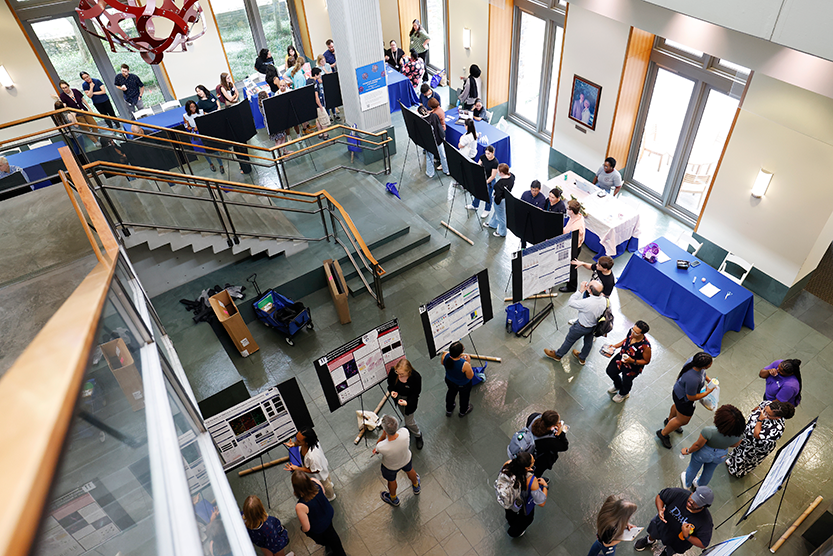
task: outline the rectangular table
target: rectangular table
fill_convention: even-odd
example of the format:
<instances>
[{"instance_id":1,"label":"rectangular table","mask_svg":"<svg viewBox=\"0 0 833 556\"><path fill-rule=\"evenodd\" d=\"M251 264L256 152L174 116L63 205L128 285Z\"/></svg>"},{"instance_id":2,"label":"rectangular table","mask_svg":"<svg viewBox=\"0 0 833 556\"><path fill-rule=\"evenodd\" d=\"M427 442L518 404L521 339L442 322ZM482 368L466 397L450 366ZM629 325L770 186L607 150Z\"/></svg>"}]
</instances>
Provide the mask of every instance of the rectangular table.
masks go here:
<instances>
[{"instance_id":1,"label":"rectangular table","mask_svg":"<svg viewBox=\"0 0 833 556\"><path fill-rule=\"evenodd\" d=\"M615 258L627 251L634 252L638 249L639 227L640 218L638 210L619 197L615 197L609 194L603 197L597 195L601 189L572 172L568 171L542 184L542 193L546 196L555 185L562 189L565 203L573 197L581 203L587 213L586 222L585 246L596 252L595 260L604 255Z\"/></svg>"},{"instance_id":2,"label":"rectangular table","mask_svg":"<svg viewBox=\"0 0 833 556\"><path fill-rule=\"evenodd\" d=\"M507 163L511 168L511 151L510 136L507 134L486 122L487 121L475 121L475 127L478 133L486 136L489 144L495 148L495 155L499 163ZM453 145L457 146L461 137L465 132L465 127L458 122L458 109L454 108L446 112L446 140ZM485 151L485 147L478 142L476 161Z\"/></svg>"},{"instance_id":3,"label":"rectangular table","mask_svg":"<svg viewBox=\"0 0 833 556\"><path fill-rule=\"evenodd\" d=\"M144 124L148 124L166 128L174 128L180 125L184 127L184 107L177 107L161 113L150 115L137 120L138 125ZM144 128L146 133L152 133L158 131L152 128ZM124 130L129 131L132 124L123 124Z\"/></svg>"},{"instance_id":4,"label":"rectangular table","mask_svg":"<svg viewBox=\"0 0 833 556\"><path fill-rule=\"evenodd\" d=\"M33 190L50 185L50 181L44 181L48 174L41 165L50 162L61 159L59 148L65 146L63 140L52 144L17 153L6 156L10 164L21 167L27 174Z\"/></svg>"},{"instance_id":5,"label":"rectangular table","mask_svg":"<svg viewBox=\"0 0 833 556\"><path fill-rule=\"evenodd\" d=\"M407 107L419 104L419 98L412 85L409 79L402 74L386 64L386 73L390 112L392 113L400 110L399 101Z\"/></svg>"},{"instance_id":6,"label":"rectangular table","mask_svg":"<svg viewBox=\"0 0 833 556\"><path fill-rule=\"evenodd\" d=\"M754 299L752 293L706 264L684 270L676 268L677 259L692 261L697 259L664 237L654 241L671 260L661 263L650 263L638 255L632 256L617 280L616 287L630 290L664 316L673 319L694 343L713 356L720 354L723 335L730 330L739 331L743 325L754 330ZM698 291L709 282L721 290L710 298ZM733 294L726 298L727 292Z\"/></svg>"}]
</instances>

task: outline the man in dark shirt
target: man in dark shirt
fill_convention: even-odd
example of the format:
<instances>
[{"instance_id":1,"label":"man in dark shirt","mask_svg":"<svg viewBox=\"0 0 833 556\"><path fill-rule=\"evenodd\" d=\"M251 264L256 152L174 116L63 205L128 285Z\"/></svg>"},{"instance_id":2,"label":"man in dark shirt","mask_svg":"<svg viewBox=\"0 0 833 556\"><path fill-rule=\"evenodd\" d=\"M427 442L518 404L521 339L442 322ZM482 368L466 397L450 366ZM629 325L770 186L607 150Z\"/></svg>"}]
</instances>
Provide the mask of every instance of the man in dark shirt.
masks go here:
<instances>
[{"instance_id":1,"label":"man in dark shirt","mask_svg":"<svg viewBox=\"0 0 833 556\"><path fill-rule=\"evenodd\" d=\"M522 200L539 208L544 210L547 200L547 198L540 192L541 186L540 182L538 180L534 180L531 184L530 189L522 194L521 199Z\"/></svg>"},{"instance_id":2,"label":"man in dark shirt","mask_svg":"<svg viewBox=\"0 0 833 556\"><path fill-rule=\"evenodd\" d=\"M326 61L332 68L333 72L337 72L336 63L336 58L335 54L334 43L332 39L328 39L326 42L327 50L323 54Z\"/></svg>"},{"instance_id":3,"label":"man in dark shirt","mask_svg":"<svg viewBox=\"0 0 833 556\"><path fill-rule=\"evenodd\" d=\"M428 104L431 98L438 98L433 91L428 83L424 83L421 85L419 99L421 105L425 107L426 109L431 110Z\"/></svg>"},{"instance_id":4,"label":"man in dark shirt","mask_svg":"<svg viewBox=\"0 0 833 556\"><path fill-rule=\"evenodd\" d=\"M599 258L598 262L593 264L582 262L575 259L570 263L577 267L582 267L590 269L593 273L591 280L599 280L603 286L603 296L608 297L611 295L615 285L615 277L612 271L614 264L614 260L610 257L605 255Z\"/></svg>"},{"instance_id":5,"label":"man in dark shirt","mask_svg":"<svg viewBox=\"0 0 833 556\"><path fill-rule=\"evenodd\" d=\"M120 73L116 75L114 83L117 88L123 91L124 100L130 107L133 113L144 108L142 97L144 93L144 84L138 76L129 72L129 66L126 64L122 64Z\"/></svg>"},{"instance_id":6,"label":"man in dark shirt","mask_svg":"<svg viewBox=\"0 0 833 556\"><path fill-rule=\"evenodd\" d=\"M646 550L659 540L665 545L663 556L685 553L692 545L704 550L709 545L713 530L713 521L708 508L713 502L714 496L712 490L706 486L699 486L694 493L682 488L665 488L655 498L658 515L653 518L648 527L646 536L636 541L634 548L638 551Z\"/></svg>"},{"instance_id":7,"label":"man in dark shirt","mask_svg":"<svg viewBox=\"0 0 833 556\"><path fill-rule=\"evenodd\" d=\"M385 60L391 67L398 71L401 71L401 62L405 55L404 51L400 48L398 48L396 41L392 40L390 42L390 48L384 50Z\"/></svg>"}]
</instances>

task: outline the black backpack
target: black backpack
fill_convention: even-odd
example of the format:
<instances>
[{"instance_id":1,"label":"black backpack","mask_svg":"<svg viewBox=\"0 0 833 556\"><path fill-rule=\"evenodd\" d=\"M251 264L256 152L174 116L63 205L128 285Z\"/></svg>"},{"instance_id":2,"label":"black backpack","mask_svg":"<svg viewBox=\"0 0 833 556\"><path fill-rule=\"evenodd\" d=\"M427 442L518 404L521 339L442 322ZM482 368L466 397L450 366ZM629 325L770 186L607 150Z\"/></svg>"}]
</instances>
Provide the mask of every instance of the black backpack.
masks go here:
<instances>
[{"instance_id":1,"label":"black backpack","mask_svg":"<svg viewBox=\"0 0 833 556\"><path fill-rule=\"evenodd\" d=\"M613 330L614 316L611 309L609 299L606 299L606 309L598 321L594 329L594 337L601 337L606 335Z\"/></svg>"}]
</instances>

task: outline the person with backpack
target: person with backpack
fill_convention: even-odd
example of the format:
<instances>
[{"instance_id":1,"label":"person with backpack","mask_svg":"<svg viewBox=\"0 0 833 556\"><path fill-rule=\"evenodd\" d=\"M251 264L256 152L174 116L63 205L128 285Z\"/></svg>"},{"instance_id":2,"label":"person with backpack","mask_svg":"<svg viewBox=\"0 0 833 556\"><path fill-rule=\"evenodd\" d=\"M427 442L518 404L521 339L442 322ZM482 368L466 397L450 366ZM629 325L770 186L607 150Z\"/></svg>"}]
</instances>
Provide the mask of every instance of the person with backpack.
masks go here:
<instances>
[{"instance_id":1,"label":"person with backpack","mask_svg":"<svg viewBox=\"0 0 833 556\"><path fill-rule=\"evenodd\" d=\"M460 406L459 417L464 417L473 410L473 405L469 403L474 371L470 363L470 357L463 353L464 347L462 343L458 341L449 345L449 351L442 354L441 359L445 372L445 382L447 386L446 403L446 416L451 417L455 407L455 402L458 392L460 399Z\"/></svg>"},{"instance_id":2,"label":"person with backpack","mask_svg":"<svg viewBox=\"0 0 833 556\"><path fill-rule=\"evenodd\" d=\"M544 472L550 470L558 458L559 452L566 452L569 447L569 442L566 436L567 428L556 410L548 410L541 413L533 413L528 416L525 427L517 432L510 441L507 451L509 457L514 459L521 452L528 452L535 457L534 473L536 477L542 477Z\"/></svg>"},{"instance_id":3,"label":"person with backpack","mask_svg":"<svg viewBox=\"0 0 833 556\"><path fill-rule=\"evenodd\" d=\"M608 311L609 301L602 295L603 287L600 281L595 281L588 282L582 282L578 291L571 296L568 303L570 307L578 310L578 316L575 323L571 326L561 347L554 351L548 348L544 350L546 356L559 362L567 352L579 339L583 338L583 346L580 352L576 350L572 350L573 355L578 358L580 364L584 365L592 347L594 337L599 320ZM582 298L585 291L590 291L590 297Z\"/></svg>"},{"instance_id":4,"label":"person with backpack","mask_svg":"<svg viewBox=\"0 0 833 556\"><path fill-rule=\"evenodd\" d=\"M645 336L650 329L649 324L639 319L628 332L625 339L609 347L613 349L622 349L611 360L607 367L606 372L613 382L613 386L607 390L609 394L614 394L612 399L616 403L620 403L629 397L634 379L642 373L644 366L650 363L652 355L650 340Z\"/></svg>"},{"instance_id":5,"label":"person with backpack","mask_svg":"<svg viewBox=\"0 0 833 556\"><path fill-rule=\"evenodd\" d=\"M509 524L508 535L513 538L522 536L534 519L534 509L536 505L543 507L546 503L548 488L546 481L541 478L536 478L533 472L535 461L534 457L527 452L520 452L515 458L508 461L504 464L495 483L495 487L498 501L504 509L507 522Z\"/></svg>"},{"instance_id":6,"label":"person with backpack","mask_svg":"<svg viewBox=\"0 0 833 556\"><path fill-rule=\"evenodd\" d=\"M637 509L637 505L618 497L611 495L604 502L597 516L596 529L596 539L587 556L613 556L616 551L616 547L626 529L634 527L629 521Z\"/></svg>"}]
</instances>

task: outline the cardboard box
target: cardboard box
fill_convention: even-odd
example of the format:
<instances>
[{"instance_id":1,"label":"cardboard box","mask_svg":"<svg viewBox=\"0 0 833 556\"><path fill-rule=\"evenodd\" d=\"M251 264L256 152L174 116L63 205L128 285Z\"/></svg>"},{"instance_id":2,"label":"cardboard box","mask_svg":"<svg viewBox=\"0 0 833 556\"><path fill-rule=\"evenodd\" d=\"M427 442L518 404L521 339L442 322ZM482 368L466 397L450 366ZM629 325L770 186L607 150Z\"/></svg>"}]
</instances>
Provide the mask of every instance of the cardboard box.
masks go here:
<instances>
[{"instance_id":1,"label":"cardboard box","mask_svg":"<svg viewBox=\"0 0 833 556\"><path fill-rule=\"evenodd\" d=\"M143 383L141 375L123 339L118 338L100 346L108 366L118 382L134 411L144 409Z\"/></svg>"},{"instance_id":2,"label":"cardboard box","mask_svg":"<svg viewBox=\"0 0 833 556\"><path fill-rule=\"evenodd\" d=\"M209 301L219 322L223 325L241 355L245 357L259 350L259 347L254 340L249 330L238 311L233 301L226 290L224 290L209 298Z\"/></svg>"},{"instance_id":3,"label":"cardboard box","mask_svg":"<svg viewBox=\"0 0 833 556\"><path fill-rule=\"evenodd\" d=\"M338 261L328 259L323 262L329 290L341 324L346 324L351 322L351 318L348 303L348 294L346 282Z\"/></svg>"}]
</instances>

